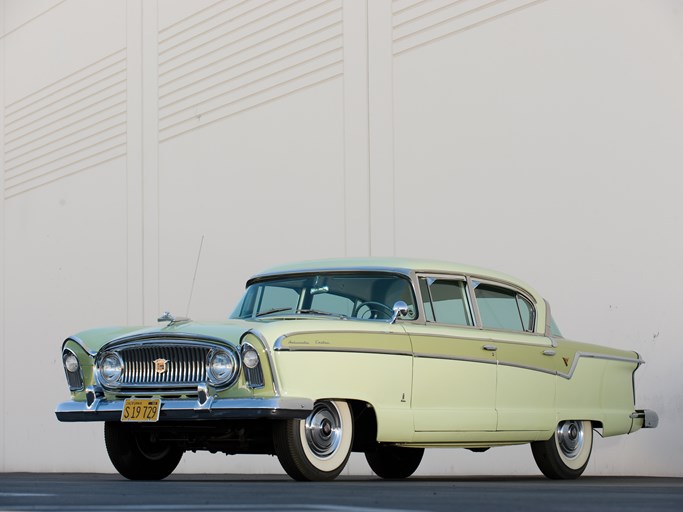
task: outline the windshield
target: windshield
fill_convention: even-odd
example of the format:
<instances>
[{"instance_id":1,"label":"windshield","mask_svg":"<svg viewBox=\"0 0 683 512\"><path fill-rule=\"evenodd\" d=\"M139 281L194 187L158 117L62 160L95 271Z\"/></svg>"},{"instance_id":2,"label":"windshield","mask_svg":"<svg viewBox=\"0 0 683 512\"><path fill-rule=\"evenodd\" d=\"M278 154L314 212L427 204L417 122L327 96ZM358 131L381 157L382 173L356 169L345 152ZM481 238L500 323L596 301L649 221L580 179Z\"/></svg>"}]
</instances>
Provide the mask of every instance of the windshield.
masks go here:
<instances>
[{"instance_id":1,"label":"windshield","mask_svg":"<svg viewBox=\"0 0 683 512\"><path fill-rule=\"evenodd\" d=\"M385 273L324 273L309 275L279 277L257 282L248 287L243 297L230 318L265 318L278 315L328 315L349 318L369 320L390 320L393 315L393 306L396 301L404 301L408 306L408 314L401 318L410 320L416 317L415 301L410 281L406 277Z\"/></svg>"}]
</instances>

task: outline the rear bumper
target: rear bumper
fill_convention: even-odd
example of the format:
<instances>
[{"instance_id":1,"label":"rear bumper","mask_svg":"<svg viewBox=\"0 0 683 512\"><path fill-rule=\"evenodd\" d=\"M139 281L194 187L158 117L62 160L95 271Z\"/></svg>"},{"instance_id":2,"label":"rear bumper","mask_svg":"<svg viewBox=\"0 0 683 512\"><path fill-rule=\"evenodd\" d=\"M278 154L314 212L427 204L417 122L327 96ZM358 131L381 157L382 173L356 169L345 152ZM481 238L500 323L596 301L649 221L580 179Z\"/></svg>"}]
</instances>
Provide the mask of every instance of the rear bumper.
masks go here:
<instances>
[{"instance_id":1,"label":"rear bumper","mask_svg":"<svg viewBox=\"0 0 683 512\"><path fill-rule=\"evenodd\" d=\"M645 409L643 410L637 410L630 416L636 424L638 428L656 428L659 422L657 413L652 410Z\"/></svg>"},{"instance_id":2,"label":"rear bumper","mask_svg":"<svg viewBox=\"0 0 683 512\"><path fill-rule=\"evenodd\" d=\"M306 418L313 409L313 401L305 398L286 398L216 399L210 400L203 404L191 399L161 399L161 408L159 421L190 420L246 419L270 418L275 419ZM55 413L58 420L64 422L91 421L120 421L124 400L107 400L99 398L90 403L69 401L58 404Z\"/></svg>"}]
</instances>

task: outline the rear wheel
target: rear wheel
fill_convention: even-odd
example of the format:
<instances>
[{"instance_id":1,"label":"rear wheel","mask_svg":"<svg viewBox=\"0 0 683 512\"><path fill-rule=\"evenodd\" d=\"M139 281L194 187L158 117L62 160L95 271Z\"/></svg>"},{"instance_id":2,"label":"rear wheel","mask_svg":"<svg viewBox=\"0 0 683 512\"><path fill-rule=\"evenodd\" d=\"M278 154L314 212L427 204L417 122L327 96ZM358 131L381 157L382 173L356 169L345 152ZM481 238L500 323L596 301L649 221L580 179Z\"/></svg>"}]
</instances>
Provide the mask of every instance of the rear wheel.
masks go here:
<instances>
[{"instance_id":1,"label":"rear wheel","mask_svg":"<svg viewBox=\"0 0 683 512\"><path fill-rule=\"evenodd\" d=\"M292 479L303 481L315 481L332 480L341 473L350 456L353 439L353 417L349 406L346 402L326 400L317 402L312 412L305 420L295 419L282 421L274 427L273 439L276 453L283 468Z\"/></svg>"},{"instance_id":2,"label":"rear wheel","mask_svg":"<svg viewBox=\"0 0 683 512\"><path fill-rule=\"evenodd\" d=\"M150 430L137 429L119 422L106 422L104 429L106 448L111 461L118 472L126 478L133 480L160 480L170 475L178 465L183 455L183 450L176 446L158 440L156 433Z\"/></svg>"},{"instance_id":3,"label":"rear wheel","mask_svg":"<svg viewBox=\"0 0 683 512\"><path fill-rule=\"evenodd\" d=\"M422 459L424 452L424 448L409 448L394 446L380 446L375 450L366 452L365 457L371 468L379 477L386 479L400 479L409 477L416 471Z\"/></svg>"},{"instance_id":4,"label":"rear wheel","mask_svg":"<svg viewBox=\"0 0 683 512\"><path fill-rule=\"evenodd\" d=\"M561 422L557 427L553 436L547 441L531 443L532 453L539 468L546 477L553 479L576 479L583 473L588 463L592 448L592 426L590 421L570 420Z\"/></svg>"}]
</instances>

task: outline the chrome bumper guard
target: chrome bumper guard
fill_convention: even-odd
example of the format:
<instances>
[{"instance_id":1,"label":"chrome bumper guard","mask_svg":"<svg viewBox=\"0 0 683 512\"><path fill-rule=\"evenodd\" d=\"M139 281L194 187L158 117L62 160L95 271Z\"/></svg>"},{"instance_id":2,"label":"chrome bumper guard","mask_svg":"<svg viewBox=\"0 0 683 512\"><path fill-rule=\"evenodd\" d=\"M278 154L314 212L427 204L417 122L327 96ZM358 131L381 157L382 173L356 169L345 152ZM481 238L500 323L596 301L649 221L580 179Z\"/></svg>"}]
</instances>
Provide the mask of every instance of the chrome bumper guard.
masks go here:
<instances>
[{"instance_id":1,"label":"chrome bumper guard","mask_svg":"<svg viewBox=\"0 0 683 512\"><path fill-rule=\"evenodd\" d=\"M161 408L159 421L192 420L245 419L269 418L274 419L306 418L313 409L313 401L307 398L279 398L211 399L202 404L198 400L186 399L167 399L161 398ZM116 421L120 420L123 408L124 400L106 400L99 397L90 403L69 401L58 405L55 412L58 420L64 422L87 421Z\"/></svg>"},{"instance_id":2,"label":"chrome bumper guard","mask_svg":"<svg viewBox=\"0 0 683 512\"><path fill-rule=\"evenodd\" d=\"M652 410L645 409L643 410L637 410L630 415L631 419L642 419L643 421L642 428L656 428L658 425L658 416L656 412Z\"/></svg>"}]
</instances>

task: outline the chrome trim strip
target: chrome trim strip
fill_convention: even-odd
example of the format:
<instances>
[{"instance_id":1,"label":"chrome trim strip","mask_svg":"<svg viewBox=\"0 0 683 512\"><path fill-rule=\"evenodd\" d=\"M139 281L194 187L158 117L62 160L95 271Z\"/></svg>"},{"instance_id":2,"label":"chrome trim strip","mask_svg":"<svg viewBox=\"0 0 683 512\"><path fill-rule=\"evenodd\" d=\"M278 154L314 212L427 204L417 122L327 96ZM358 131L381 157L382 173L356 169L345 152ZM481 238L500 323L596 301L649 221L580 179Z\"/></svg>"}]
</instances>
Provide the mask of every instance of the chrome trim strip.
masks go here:
<instances>
[{"instance_id":1,"label":"chrome trim strip","mask_svg":"<svg viewBox=\"0 0 683 512\"><path fill-rule=\"evenodd\" d=\"M296 352L318 352L341 353L375 354L382 355L413 356L413 353L404 351L383 349L368 349L344 347L332 347L328 348L323 346L308 345L310 346L303 346L283 347L278 349L278 351L287 352L287 351Z\"/></svg>"},{"instance_id":2,"label":"chrome trim strip","mask_svg":"<svg viewBox=\"0 0 683 512\"><path fill-rule=\"evenodd\" d=\"M276 277L298 276L300 275L320 273L368 273L372 272L377 273L391 273L401 275L409 278L413 269L393 267L373 266L359 266L355 267L313 267L300 269L268 272L257 274L248 279L246 284L246 288L257 282Z\"/></svg>"},{"instance_id":3,"label":"chrome trim strip","mask_svg":"<svg viewBox=\"0 0 683 512\"><path fill-rule=\"evenodd\" d=\"M521 294L529 299L533 303L534 307L538 302L534 296L529 292L519 286L505 280L500 280L486 276L478 276L473 274L467 276L472 279L472 280L482 284L487 284L507 288L511 290Z\"/></svg>"},{"instance_id":4,"label":"chrome trim strip","mask_svg":"<svg viewBox=\"0 0 683 512\"><path fill-rule=\"evenodd\" d=\"M467 276L466 280L467 286L467 290L468 298L470 302L475 324L473 327L482 331L483 327L479 309L474 290L473 280L471 276Z\"/></svg>"},{"instance_id":5,"label":"chrome trim strip","mask_svg":"<svg viewBox=\"0 0 683 512\"><path fill-rule=\"evenodd\" d=\"M282 346L282 341L290 336L299 335L335 334L355 334L378 335L397 335L404 336L409 335L405 330L400 332L385 331L345 330L341 331L339 330L317 330L313 331L308 331L290 332L279 336L276 340L273 346L273 351L279 351L288 350L288 348ZM402 324L397 324L395 325L399 326ZM390 325L389 323L384 325Z\"/></svg>"},{"instance_id":6,"label":"chrome trim strip","mask_svg":"<svg viewBox=\"0 0 683 512\"><path fill-rule=\"evenodd\" d=\"M240 344L247 334L253 334L259 341L263 346L270 368L271 378L273 386L273 391L276 396L281 396L279 385L279 378L277 375L277 370L274 361L273 355L269 345L266 341L264 336L258 331L254 329L251 329L245 333L240 340Z\"/></svg>"},{"instance_id":7,"label":"chrome trim strip","mask_svg":"<svg viewBox=\"0 0 683 512\"><path fill-rule=\"evenodd\" d=\"M79 391L83 390L85 385L84 382L82 367L78 358L74 351L68 348L62 348L62 364L65 375L67 382L70 391ZM78 362L78 373L70 372L67 370L64 361L66 352L68 352L76 358ZM73 387L70 381L69 374L74 374L78 381L79 385Z\"/></svg>"},{"instance_id":8,"label":"chrome trim strip","mask_svg":"<svg viewBox=\"0 0 683 512\"><path fill-rule=\"evenodd\" d=\"M424 299L422 296L422 291L419 283L421 279L433 278L437 280L448 281L457 281L465 283L466 305L467 311L472 325L450 324L437 321L436 316L433 314L435 321L427 321L426 312L423 322L418 322L422 325L437 325L459 327L474 329L480 329L479 324L478 317L475 313L474 303L470 291L470 281L468 277L464 275L454 274L430 273L416 272L417 284L414 288L418 304L421 305L424 313ZM427 284L427 290L429 294L429 303L433 309L433 298L431 292L431 286Z\"/></svg>"},{"instance_id":9,"label":"chrome trim strip","mask_svg":"<svg viewBox=\"0 0 683 512\"><path fill-rule=\"evenodd\" d=\"M281 336L276 342L274 350L282 351L319 352L362 353L366 354L412 356L416 358L434 359L458 361L491 364L540 372L565 378L569 380L573 375L580 359L583 358L590 358L608 360L638 364L642 364L643 360L594 353L576 352L573 363L568 373L564 373L554 370L498 360L497 358L485 359L471 358L430 353L413 353L395 350L397 351L378 349L360 349L344 347L330 347L310 345L302 346L294 346L282 347L281 342L286 336Z\"/></svg>"},{"instance_id":10,"label":"chrome trim strip","mask_svg":"<svg viewBox=\"0 0 683 512\"><path fill-rule=\"evenodd\" d=\"M260 356L256 366L252 368L248 368L244 363L244 353L249 350L253 350L258 356L258 352L252 344L244 340L244 335L240 342L240 358L242 358L242 370L244 374L247 385L250 389L259 389L265 386L263 371L263 365Z\"/></svg>"},{"instance_id":11,"label":"chrome trim strip","mask_svg":"<svg viewBox=\"0 0 683 512\"><path fill-rule=\"evenodd\" d=\"M558 372L558 376L570 379L572 376L580 359L584 357L589 358L608 360L630 363L639 365L644 363L643 359L638 359L615 356L586 352L576 352L572 365L568 373L564 373Z\"/></svg>"},{"instance_id":12,"label":"chrome trim strip","mask_svg":"<svg viewBox=\"0 0 683 512\"><path fill-rule=\"evenodd\" d=\"M201 334L153 332L151 333L128 335L114 339L101 347L100 351L103 352L122 344L138 341L143 342L153 340L167 342L174 342L181 341L186 342L191 341L211 343L216 343L234 348L236 345L225 339Z\"/></svg>"},{"instance_id":13,"label":"chrome trim strip","mask_svg":"<svg viewBox=\"0 0 683 512\"><path fill-rule=\"evenodd\" d=\"M93 357L97 356L97 351L95 351L88 349L84 341L83 341L79 338L75 336L71 336L64 340L62 344L62 352L68 341L72 341L79 345L86 353Z\"/></svg>"},{"instance_id":14,"label":"chrome trim strip","mask_svg":"<svg viewBox=\"0 0 683 512\"><path fill-rule=\"evenodd\" d=\"M562 376L557 371L538 367L534 367L515 363L506 362L502 362L498 361L498 366L505 366L515 368L543 373L558 376Z\"/></svg>"},{"instance_id":15,"label":"chrome trim strip","mask_svg":"<svg viewBox=\"0 0 683 512\"><path fill-rule=\"evenodd\" d=\"M407 334L412 338L417 337L440 338L461 341L463 340L473 342L490 342L514 344L518 345L544 348L548 348L547 344L535 342L536 343L525 343L502 338L484 337L479 338L442 334L438 333L414 332L407 331ZM516 335L522 335L539 339L539 341L547 339L543 335L521 332L503 331L506 333L512 333ZM459 329L472 329L472 327L464 326L450 326ZM501 332L501 331L490 329L484 329L487 331L491 331L495 333ZM476 332L482 332L482 329L476 328Z\"/></svg>"},{"instance_id":16,"label":"chrome trim strip","mask_svg":"<svg viewBox=\"0 0 683 512\"><path fill-rule=\"evenodd\" d=\"M493 358L482 359L443 355L438 354L426 353L415 353L414 358L429 359L456 361L489 364L497 365L497 360Z\"/></svg>"},{"instance_id":17,"label":"chrome trim strip","mask_svg":"<svg viewBox=\"0 0 683 512\"><path fill-rule=\"evenodd\" d=\"M202 406L196 400L186 399L162 400L160 421L190 419L253 419L265 417L272 418L305 418L313 409L313 400L306 398L285 397L285 398L216 399ZM63 402L57 406L55 413L59 421L115 421L119 419L123 408L124 400L99 400L88 409L86 402Z\"/></svg>"}]
</instances>

